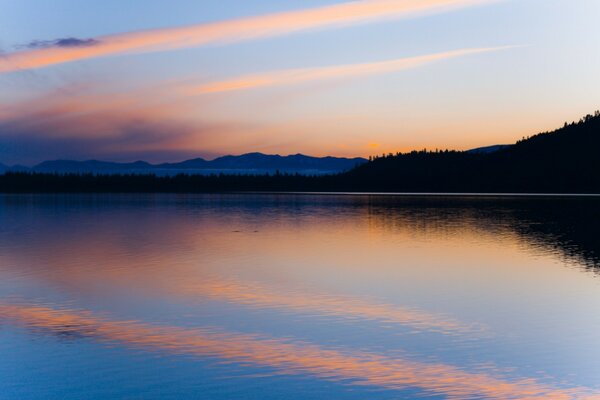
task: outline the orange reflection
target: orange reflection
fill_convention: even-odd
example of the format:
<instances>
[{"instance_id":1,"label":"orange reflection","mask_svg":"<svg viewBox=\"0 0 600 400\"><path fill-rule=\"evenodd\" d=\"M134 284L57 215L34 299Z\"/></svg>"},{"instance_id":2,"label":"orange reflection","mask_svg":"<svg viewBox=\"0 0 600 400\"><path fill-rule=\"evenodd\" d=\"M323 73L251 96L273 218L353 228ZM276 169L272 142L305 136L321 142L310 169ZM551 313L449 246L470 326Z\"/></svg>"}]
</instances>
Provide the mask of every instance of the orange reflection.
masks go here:
<instances>
[{"instance_id":1,"label":"orange reflection","mask_svg":"<svg viewBox=\"0 0 600 400\"><path fill-rule=\"evenodd\" d=\"M401 325L416 331L427 331L448 335L469 335L473 337L486 337L493 334L486 325L462 320L420 308L396 304L376 297L352 295L342 290L331 290L315 287L302 280L278 281L271 274L298 244L299 238L305 247L322 259L318 271L352 275L357 273L343 260L344 270L339 270L336 266L341 260L339 254L326 251L322 246L324 235L339 235L338 248L349 254L351 249L369 241L363 236L352 238L341 235L347 231L347 223L357 227L358 220L328 220L324 223L304 225L305 237L294 236L290 241L289 232L278 227L277 218L265 222L260 229L272 232L272 238L277 237L277 246L267 237L253 236L232 243L233 227L250 230L247 221L223 218L198 220L186 218L180 214L158 214L148 219L146 211L140 214L120 213L104 221L91 223L87 216L83 219L63 220L59 232L53 221L42 227L42 219L38 220L37 240L27 243L27 251L18 251L17 247L3 255L12 261L6 265L30 266L35 265L42 267L32 271L30 276L40 280L46 285L57 285L67 292L84 293L97 292L104 297L113 290L128 292L133 289L144 295L154 299L161 297L171 301L196 302L208 300L261 309L308 315L317 315L340 318L356 322L369 321L377 323ZM244 268L251 278L247 278L235 272L235 262L224 265L219 260L227 254L255 254L270 252L274 258L266 276L258 271ZM208 247L218 252L218 264L197 261L207 259L205 251ZM406 230L407 221L396 229L393 235L407 235L415 229ZM317 260L302 259L305 271L310 270ZM463 237L481 236L481 232L465 231ZM439 236L439 230L432 229L425 234L429 237ZM367 220L362 231L370 236L369 228L372 221ZM390 232L379 227L380 234L390 236ZM127 246L136 237L134 250ZM368 208L361 208L360 213L372 213ZM156 240L157 231L161 233L161 240ZM382 248L377 250L377 254L385 254ZM328 261L327 257L334 257L336 262ZM70 223L76 220L77 229ZM142 247L141 243L153 243ZM362 261L359 269L364 270ZM122 221L130 221L122 226Z\"/></svg>"},{"instance_id":2,"label":"orange reflection","mask_svg":"<svg viewBox=\"0 0 600 400\"><path fill-rule=\"evenodd\" d=\"M253 283L237 282L233 280L210 280L201 283L183 284L172 289L172 293L179 293L185 295L198 295L204 298L263 308L271 308L304 313L311 313L355 319L363 319L403 325L419 330L426 330L446 334L458 334L481 333L486 332L486 327L480 324L466 324L451 318L426 312L421 310L373 301L356 297L324 294L320 293L297 291L278 292L270 288Z\"/></svg>"},{"instance_id":3,"label":"orange reflection","mask_svg":"<svg viewBox=\"0 0 600 400\"><path fill-rule=\"evenodd\" d=\"M162 350L177 354L189 354L204 357L215 357L236 362L248 362L258 365L272 367L287 373L311 374L321 378L337 381L351 380L358 385L370 385L393 389L419 388L431 393L445 395L453 399L461 398L482 397L492 399L599 399L600 395L587 388L580 387L564 389L549 386L534 379L520 378L516 379L495 377L489 373L467 372L447 364L429 364L405 359L395 358L364 352L344 351L325 348L311 344L263 338L256 335L227 333L211 329L189 329L167 326L155 326L136 321L116 321L96 317L90 312L55 309L28 305L0 304L0 318L16 321L30 328L47 329L53 332L88 335L103 341L115 341L130 346Z\"/></svg>"}]
</instances>

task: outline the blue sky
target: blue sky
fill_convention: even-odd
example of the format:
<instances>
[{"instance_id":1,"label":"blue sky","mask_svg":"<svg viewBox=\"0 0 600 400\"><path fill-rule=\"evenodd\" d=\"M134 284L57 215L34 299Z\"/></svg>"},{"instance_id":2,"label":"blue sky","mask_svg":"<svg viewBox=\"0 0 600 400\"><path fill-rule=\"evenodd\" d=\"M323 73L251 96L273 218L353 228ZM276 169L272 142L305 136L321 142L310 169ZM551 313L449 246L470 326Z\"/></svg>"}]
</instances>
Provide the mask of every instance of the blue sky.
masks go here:
<instances>
[{"instance_id":1,"label":"blue sky","mask_svg":"<svg viewBox=\"0 0 600 400\"><path fill-rule=\"evenodd\" d=\"M70 0L0 0L0 38L0 163L27 163L56 158L131 160L141 158L157 161L255 151L286 154L300 152L317 155L358 156L417 148L467 148L496 143L509 143L542 130L551 129L600 107L600 55L594 50L600 42L600 28L597 24L600 2L593 0L538 0L474 1L447 9L429 8L424 12L385 16L339 25L332 24L238 40L230 37L196 45L166 44L150 49L138 47L61 62L39 65L29 59L57 50L58 54L82 50L71 48L39 49L60 38L93 39L103 43L130 40L133 33L144 31L143 40L162 28L170 40L183 40L172 28L208 24L221 21L245 21L247 17L291 12L293 22L298 12L356 2L312 0L294 1L182 1L120 1L86 2ZM406 59L474 48L488 50L421 63L414 62L392 71L345 74L348 66ZM290 76L290 71L300 71L311 78L200 95L182 95L182 88ZM389 3L400 8L410 3L419 7L445 0L364 0L357 3ZM324 78L323 68L333 68L334 73Z\"/></svg>"}]
</instances>

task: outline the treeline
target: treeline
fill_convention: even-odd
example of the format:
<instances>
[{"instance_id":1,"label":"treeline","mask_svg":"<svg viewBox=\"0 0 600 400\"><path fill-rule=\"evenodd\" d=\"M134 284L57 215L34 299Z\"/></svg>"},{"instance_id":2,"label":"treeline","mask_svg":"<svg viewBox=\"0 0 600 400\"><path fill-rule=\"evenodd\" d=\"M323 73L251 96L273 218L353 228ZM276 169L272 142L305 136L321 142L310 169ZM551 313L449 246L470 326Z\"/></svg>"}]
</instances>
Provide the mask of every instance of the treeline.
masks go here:
<instances>
[{"instance_id":1,"label":"treeline","mask_svg":"<svg viewBox=\"0 0 600 400\"><path fill-rule=\"evenodd\" d=\"M414 192L519 192L600 193L600 112L596 112L555 131L543 133L522 140L513 145L491 153L482 153L447 151L419 151L376 158L371 162L349 172L347 178L360 185L363 190Z\"/></svg>"},{"instance_id":2,"label":"treeline","mask_svg":"<svg viewBox=\"0 0 600 400\"><path fill-rule=\"evenodd\" d=\"M326 176L316 177L293 174L253 175L189 175L183 174L172 176L140 175L141 174L121 175L72 174L54 174L9 172L0 176L0 192L11 193L92 193L97 192L120 193L191 193L249 191L320 191L335 184L339 176Z\"/></svg>"},{"instance_id":3,"label":"treeline","mask_svg":"<svg viewBox=\"0 0 600 400\"><path fill-rule=\"evenodd\" d=\"M160 192L186 193L248 191L420 192L433 192L600 193L600 111L555 130L518 141L515 145L489 153L450 151L417 151L372 157L370 161L346 173L326 176L311 176L280 174L255 176L251 175L185 175L169 176L139 175L66 175L11 173L0 175L0 192L10 193L43 192Z\"/></svg>"}]
</instances>

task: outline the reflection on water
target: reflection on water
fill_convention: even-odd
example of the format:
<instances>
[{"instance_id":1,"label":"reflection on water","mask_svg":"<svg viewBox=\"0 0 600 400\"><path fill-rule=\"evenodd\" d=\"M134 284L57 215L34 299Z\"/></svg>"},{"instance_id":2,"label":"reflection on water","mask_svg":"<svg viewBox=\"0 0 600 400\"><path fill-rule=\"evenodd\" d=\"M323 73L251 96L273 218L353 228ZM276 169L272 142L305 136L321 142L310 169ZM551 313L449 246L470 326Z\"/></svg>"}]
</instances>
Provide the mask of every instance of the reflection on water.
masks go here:
<instances>
[{"instance_id":1,"label":"reflection on water","mask_svg":"<svg viewBox=\"0 0 600 400\"><path fill-rule=\"evenodd\" d=\"M535 397L552 398L565 398L586 396L587 390L579 388L564 390L548 387L529 379L506 381L481 373L468 373L449 365L409 361L361 352L342 352L305 344L296 344L274 339L262 339L254 335L243 335L227 333L219 333L205 329L189 330L171 327L150 326L132 321L113 321L98 319L86 312L58 311L49 308L5 305L0 307L0 314L3 318L16 320L32 327L46 328L61 333L67 332L93 336L102 340L117 341L126 345L152 347L176 353L192 354L204 357L216 357L276 367L289 372L311 373L326 379L354 379L356 384L370 384L397 389L413 386L457 398L471 398L476 395L497 399Z\"/></svg>"},{"instance_id":2,"label":"reflection on water","mask_svg":"<svg viewBox=\"0 0 600 400\"><path fill-rule=\"evenodd\" d=\"M208 195L204 196L6 196L0 198L0 384L1 398L383 398L600 398L600 347L596 344L600 323L600 285L597 274L600 263L600 198L511 198L281 195Z\"/></svg>"}]
</instances>

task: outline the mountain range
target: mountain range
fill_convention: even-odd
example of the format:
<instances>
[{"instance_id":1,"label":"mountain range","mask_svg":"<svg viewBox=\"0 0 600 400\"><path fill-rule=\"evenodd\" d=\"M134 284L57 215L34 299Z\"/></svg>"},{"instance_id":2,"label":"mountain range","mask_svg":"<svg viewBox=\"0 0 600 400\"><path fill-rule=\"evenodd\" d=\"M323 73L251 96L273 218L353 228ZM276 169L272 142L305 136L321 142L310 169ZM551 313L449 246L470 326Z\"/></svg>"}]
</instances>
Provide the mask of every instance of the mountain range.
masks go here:
<instances>
[{"instance_id":1,"label":"mountain range","mask_svg":"<svg viewBox=\"0 0 600 400\"><path fill-rule=\"evenodd\" d=\"M197 158L175 163L152 164L142 161L123 163L92 160L83 161L61 160L45 161L30 168L22 166L9 167L0 163L0 173L8 171L17 172L56 173L64 174L69 173L81 174L88 173L108 175L123 174L152 174L162 176L167 176L181 174L237 174L254 175L279 172L306 175L313 175L334 174L347 171L368 161L363 158L313 157L299 154L285 156L256 153L250 153L237 156L229 155L217 158L209 161L202 158Z\"/></svg>"}]
</instances>

